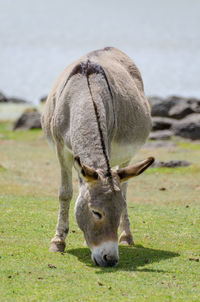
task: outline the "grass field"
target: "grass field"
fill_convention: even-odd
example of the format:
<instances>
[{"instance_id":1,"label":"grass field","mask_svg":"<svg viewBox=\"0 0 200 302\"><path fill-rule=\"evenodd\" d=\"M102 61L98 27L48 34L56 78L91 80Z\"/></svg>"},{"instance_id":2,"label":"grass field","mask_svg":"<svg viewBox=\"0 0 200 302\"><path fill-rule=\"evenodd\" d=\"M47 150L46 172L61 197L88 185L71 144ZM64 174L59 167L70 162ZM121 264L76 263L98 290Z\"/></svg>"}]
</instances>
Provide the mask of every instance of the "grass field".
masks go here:
<instances>
[{"instance_id":1,"label":"grass field","mask_svg":"<svg viewBox=\"0 0 200 302\"><path fill-rule=\"evenodd\" d=\"M56 158L45 142L41 130L13 132L10 123L0 123L0 301L49 301L171 301L200 301L200 143L173 140L177 145L170 148L146 148L141 151L136 159L141 159L147 156L154 156L159 160L184 159L193 162L192 166L184 168L153 168L130 182L128 194L128 206L132 229L136 245L132 247L119 246L120 258L118 266L114 268L102 268L94 266L91 260L89 249L83 246L83 236L76 223L73 212L74 204L77 194L77 180L74 172L74 195L70 212L70 230L67 239L66 253L62 254L48 252L49 243L54 234L58 209L57 192L59 184L59 172Z\"/></svg>"}]
</instances>

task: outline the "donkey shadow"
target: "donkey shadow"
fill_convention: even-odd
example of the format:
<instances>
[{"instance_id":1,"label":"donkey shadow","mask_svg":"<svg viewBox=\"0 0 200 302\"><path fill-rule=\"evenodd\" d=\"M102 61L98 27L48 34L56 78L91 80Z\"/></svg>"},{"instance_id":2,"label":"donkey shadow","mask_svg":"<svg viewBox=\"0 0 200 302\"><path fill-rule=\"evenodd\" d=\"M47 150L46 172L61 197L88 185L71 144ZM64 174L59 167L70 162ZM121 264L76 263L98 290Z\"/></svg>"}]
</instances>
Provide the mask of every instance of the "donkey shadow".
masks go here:
<instances>
[{"instance_id":1,"label":"donkey shadow","mask_svg":"<svg viewBox=\"0 0 200 302\"><path fill-rule=\"evenodd\" d=\"M91 259L91 251L87 248L79 248L67 250L67 254L68 253L78 258L78 260L84 263L88 266L98 268L97 273L106 273L116 271L130 271L151 272L155 272L162 273L167 271L159 270L155 270L146 268L147 265L152 263L159 262L162 260L170 259L171 258L180 256L180 254L169 251L154 249L148 248L141 245L134 245L133 247L129 246L119 246L119 254L120 258L117 266L108 268L100 267L95 266ZM141 269L141 266L145 268Z\"/></svg>"}]
</instances>

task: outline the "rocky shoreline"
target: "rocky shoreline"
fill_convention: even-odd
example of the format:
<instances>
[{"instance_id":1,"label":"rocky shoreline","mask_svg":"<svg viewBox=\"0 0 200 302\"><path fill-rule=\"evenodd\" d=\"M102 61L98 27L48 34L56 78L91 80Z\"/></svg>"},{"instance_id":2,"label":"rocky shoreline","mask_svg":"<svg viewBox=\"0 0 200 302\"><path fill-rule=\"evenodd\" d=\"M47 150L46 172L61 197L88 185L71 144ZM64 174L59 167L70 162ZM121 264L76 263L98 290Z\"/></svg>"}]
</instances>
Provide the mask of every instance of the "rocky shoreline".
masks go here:
<instances>
[{"instance_id":1,"label":"rocky shoreline","mask_svg":"<svg viewBox=\"0 0 200 302\"><path fill-rule=\"evenodd\" d=\"M22 104L32 104L26 100L20 98L10 97L7 96L1 92L0 93L0 103L7 103Z\"/></svg>"},{"instance_id":2,"label":"rocky shoreline","mask_svg":"<svg viewBox=\"0 0 200 302\"><path fill-rule=\"evenodd\" d=\"M6 104L5 103L23 104L28 104L32 105L33 104L29 101L21 98L6 96L4 93L0 92L0 104L2 103ZM39 103L45 103L45 102L47 98L47 96L42 96L39 101Z\"/></svg>"},{"instance_id":3,"label":"rocky shoreline","mask_svg":"<svg viewBox=\"0 0 200 302\"><path fill-rule=\"evenodd\" d=\"M170 140L173 136L177 136L192 140L200 140L200 99L194 98L189 98L177 96L172 96L165 98L152 96L148 98L151 107L152 121L152 131L149 138L152 140ZM14 130L21 129L30 129L41 128L40 117L40 112L35 108L30 109L26 109L15 123L14 126ZM33 104L23 99L19 98L8 97L0 92L0 103L7 104L24 104L29 105L33 108ZM44 96L39 100L40 104L45 103L47 96Z\"/></svg>"},{"instance_id":4,"label":"rocky shoreline","mask_svg":"<svg viewBox=\"0 0 200 302\"><path fill-rule=\"evenodd\" d=\"M170 139L173 135L194 140L200 139L200 99L193 98L189 98L174 96L172 96L165 99L156 97L149 97L148 99L151 106L152 121L153 125L152 128L152 132L149 138L155 140L159 139L163 140Z\"/></svg>"}]
</instances>

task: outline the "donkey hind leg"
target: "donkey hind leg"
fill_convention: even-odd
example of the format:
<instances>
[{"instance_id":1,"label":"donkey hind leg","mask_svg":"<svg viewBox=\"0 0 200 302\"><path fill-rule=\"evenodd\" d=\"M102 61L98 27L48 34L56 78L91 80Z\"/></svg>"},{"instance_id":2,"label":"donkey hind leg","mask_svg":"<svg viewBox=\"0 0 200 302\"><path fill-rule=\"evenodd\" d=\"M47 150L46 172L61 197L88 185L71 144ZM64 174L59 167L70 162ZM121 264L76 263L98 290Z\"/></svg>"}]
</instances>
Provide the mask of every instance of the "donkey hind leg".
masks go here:
<instances>
[{"instance_id":1,"label":"donkey hind leg","mask_svg":"<svg viewBox=\"0 0 200 302\"><path fill-rule=\"evenodd\" d=\"M133 237L130 228L130 221L128 216L127 207L126 205L126 207L123 211L121 215L120 222L120 226L119 226L122 233L121 234L119 240L120 243L124 245L133 245L134 243ZM126 201L126 195L128 183L123 183L122 186L122 191L125 199Z\"/></svg>"},{"instance_id":2,"label":"donkey hind leg","mask_svg":"<svg viewBox=\"0 0 200 302\"><path fill-rule=\"evenodd\" d=\"M57 145L57 154L60 165L61 177L61 182L59 192L59 211L58 220L56 228L56 233L54 237L51 241L50 247L50 251L55 252L59 251L60 252L64 252L66 244L65 243L65 239L69 230L69 207L73 192L72 183L72 164L73 160L72 155L68 152L64 152L63 147L58 147Z\"/></svg>"}]
</instances>

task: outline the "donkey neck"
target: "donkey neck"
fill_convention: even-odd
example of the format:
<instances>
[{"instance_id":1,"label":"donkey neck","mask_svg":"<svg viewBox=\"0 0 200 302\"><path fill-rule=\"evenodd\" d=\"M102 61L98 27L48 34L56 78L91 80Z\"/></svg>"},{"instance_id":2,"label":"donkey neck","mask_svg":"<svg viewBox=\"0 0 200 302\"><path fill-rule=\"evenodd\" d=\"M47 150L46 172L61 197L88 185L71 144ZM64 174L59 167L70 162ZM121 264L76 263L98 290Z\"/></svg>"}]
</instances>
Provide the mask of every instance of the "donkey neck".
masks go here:
<instances>
[{"instance_id":1,"label":"donkey neck","mask_svg":"<svg viewBox=\"0 0 200 302\"><path fill-rule=\"evenodd\" d=\"M79 95L78 101L77 98L72 102L71 119L71 138L72 148L74 155L78 155L80 158L82 163L87 165L95 169L101 169L106 172L108 169L108 164L106 158L109 159L110 147L110 143L108 137L107 130L108 124L107 126L106 111L102 99L95 100L95 107L90 93L87 89L87 93L82 91Z\"/></svg>"}]
</instances>

